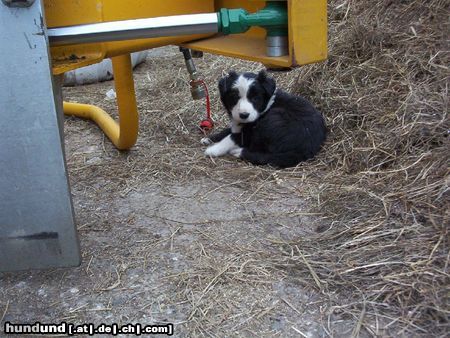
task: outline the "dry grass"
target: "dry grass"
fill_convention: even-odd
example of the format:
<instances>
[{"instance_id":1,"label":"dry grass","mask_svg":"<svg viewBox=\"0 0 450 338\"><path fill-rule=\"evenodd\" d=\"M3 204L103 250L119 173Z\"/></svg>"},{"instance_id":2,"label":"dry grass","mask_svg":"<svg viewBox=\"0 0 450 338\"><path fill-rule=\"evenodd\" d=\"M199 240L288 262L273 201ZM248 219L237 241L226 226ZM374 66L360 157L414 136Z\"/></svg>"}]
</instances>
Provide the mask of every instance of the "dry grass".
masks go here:
<instances>
[{"instance_id":1,"label":"dry grass","mask_svg":"<svg viewBox=\"0 0 450 338\"><path fill-rule=\"evenodd\" d=\"M320 228L316 237L285 244L286 256L299 275L310 274L310 284L315 284L326 293L348 295L347 301L331 307L332 312L349 314L358 321L354 334L365 328L371 334L379 333L382 324L399 328L396 334L412 335L445 336L449 331L449 224L450 220L449 185L450 122L448 115L448 82L449 76L448 15L450 7L448 1L330 1L330 54L328 62L301 70L293 87L316 103L326 115L331 131L329 140L318 160L302 168L308 173L307 183L317 185L317 209L329 218L328 225Z\"/></svg>"}]
</instances>

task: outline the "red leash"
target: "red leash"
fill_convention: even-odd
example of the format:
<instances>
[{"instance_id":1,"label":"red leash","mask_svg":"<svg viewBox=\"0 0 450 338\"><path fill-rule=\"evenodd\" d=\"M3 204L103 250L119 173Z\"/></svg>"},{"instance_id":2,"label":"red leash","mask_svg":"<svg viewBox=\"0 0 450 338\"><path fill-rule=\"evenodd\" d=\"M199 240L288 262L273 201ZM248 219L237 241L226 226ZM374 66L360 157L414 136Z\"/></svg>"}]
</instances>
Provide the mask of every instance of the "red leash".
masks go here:
<instances>
[{"instance_id":1,"label":"red leash","mask_svg":"<svg viewBox=\"0 0 450 338\"><path fill-rule=\"evenodd\" d=\"M210 99L208 89L205 82L203 80L199 80L199 81L203 86L205 90L206 106L206 118L201 121L199 126L201 130L205 133L211 131L214 127L214 123L211 117Z\"/></svg>"}]
</instances>

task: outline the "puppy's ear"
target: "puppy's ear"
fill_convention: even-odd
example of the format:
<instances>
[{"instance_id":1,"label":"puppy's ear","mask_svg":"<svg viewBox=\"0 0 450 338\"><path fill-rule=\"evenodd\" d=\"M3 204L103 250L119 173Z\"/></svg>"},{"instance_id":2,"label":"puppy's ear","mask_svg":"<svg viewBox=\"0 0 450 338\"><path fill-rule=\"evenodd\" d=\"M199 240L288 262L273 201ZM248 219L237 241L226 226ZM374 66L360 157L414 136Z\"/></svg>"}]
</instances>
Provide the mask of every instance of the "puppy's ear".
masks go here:
<instances>
[{"instance_id":1,"label":"puppy's ear","mask_svg":"<svg viewBox=\"0 0 450 338\"><path fill-rule=\"evenodd\" d=\"M227 86L227 77L224 77L219 80L219 84L218 85L220 97L223 98L225 94Z\"/></svg>"},{"instance_id":2,"label":"puppy's ear","mask_svg":"<svg viewBox=\"0 0 450 338\"><path fill-rule=\"evenodd\" d=\"M234 81L238 76L236 72L234 71L230 71L228 75L224 77L219 80L219 86L218 84L220 96L223 97L228 89L232 84Z\"/></svg>"},{"instance_id":3,"label":"puppy's ear","mask_svg":"<svg viewBox=\"0 0 450 338\"><path fill-rule=\"evenodd\" d=\"M256 79L262 86L268 95L268 96L272 96L275 91L276 87L276 83L274 79L273 78L268 76L266 72L262 69L258 74Z\"/></svg>"}]
</instances>

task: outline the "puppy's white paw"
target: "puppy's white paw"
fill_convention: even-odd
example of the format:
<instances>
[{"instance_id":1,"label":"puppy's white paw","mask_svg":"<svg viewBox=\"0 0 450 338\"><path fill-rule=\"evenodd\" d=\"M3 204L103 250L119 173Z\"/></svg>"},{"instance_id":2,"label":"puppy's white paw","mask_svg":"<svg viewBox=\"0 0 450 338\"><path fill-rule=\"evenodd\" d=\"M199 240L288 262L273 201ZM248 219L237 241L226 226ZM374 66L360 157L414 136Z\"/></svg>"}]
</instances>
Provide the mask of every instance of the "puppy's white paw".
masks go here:
<instances>
[{"instance_id":1,"label":"puppy's white paw","mask_svg":"<svg viewBox=\"0 0 450 338\"><path fill-rule=\"evenodd\" d=\"M230 135L229 135L219 142L209 146L205 151L205 155L207 156L216 157L222 156L228 154L232 149L236 148L236 145L233 140L232 140Z\"/></svg>"},{"instance_id":2,"label":"puppy's white paw","mask_svg":"<svg viewBox=\"0 0 450 338\"><path fill-rule=\"evenodd\" d=\"M231 155L237 157L237 158L241 158L242 153L243 149L244 148L234 148L236 149L232 149L230 152Z\"/></svg>"},{"instance_id":3,"label":"puppy's white paw","mask_svg":"<svg viewBox=\"0 0 450 338\"><path fill-rule=\"evenodd\" d=\"M207 146L207 145L211 145L213 143L211 139L206 137L204 139L203 137L200 141L201 144Z\"/></svg>"},{"instance_id":4,"label":"puppy's white paw","mask_svg":"<svg viewBox=\"0 0 450 338\"><path fill-rule=\"evenodd\" d=\"M206 156L217 157L222 155L221 151L220 150L217 146L218 145L212 145L207 148L204 153Z\"/></svg>"}]
</instances>

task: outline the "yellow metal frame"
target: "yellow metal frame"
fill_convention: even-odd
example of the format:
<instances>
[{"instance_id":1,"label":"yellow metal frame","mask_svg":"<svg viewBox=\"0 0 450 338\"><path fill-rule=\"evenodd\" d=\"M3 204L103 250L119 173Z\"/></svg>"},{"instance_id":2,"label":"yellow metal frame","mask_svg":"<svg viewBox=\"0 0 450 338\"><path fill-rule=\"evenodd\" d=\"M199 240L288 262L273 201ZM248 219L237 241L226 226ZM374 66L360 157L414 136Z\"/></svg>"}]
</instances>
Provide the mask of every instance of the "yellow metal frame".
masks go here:
<instances>
[{"instance_id":1,"label":"yellow metal frame","mask_svg":"<svg viewBox=\"0 0 450 338\"><path fill-rule=\"evenodd\" d=\"M136 143L138 132L138 115L134 85L131 58L130 54L118 56L112 58L113 69L119 116L119 122L117 122L106 112L102 109L93 105L65 102L63 104L64 114L69 115L76 116L94 121L103 131L116 147L121 150L129 149Z\"/></svg>"},{"instance_id":2,"label":"yellow metal frame","mask_svg":"<svg viewBox=\"0 0 450 338\"><path fill-rule=\"evenodd\" d=\"M207 37L212 34L198 34L191 35L99 43L57 47L51 47L53 75L58 75L81 67L100 62L107 57L112 59L119 116L118 123L106 112L102 109L93 105L65 102L63 105L65 114L91 120L98 125L117 148L123 150L131 148L136 142L138 134L138 115L130 56L132 52L173 44L180 44L184 42ZM162 1L132 0L128 1L118 0L44 0L46 21L48 27L57 27L102 22L184 14L209 13L214 11L214 0L178 0Z\"/></svg>"}]
</instances>

